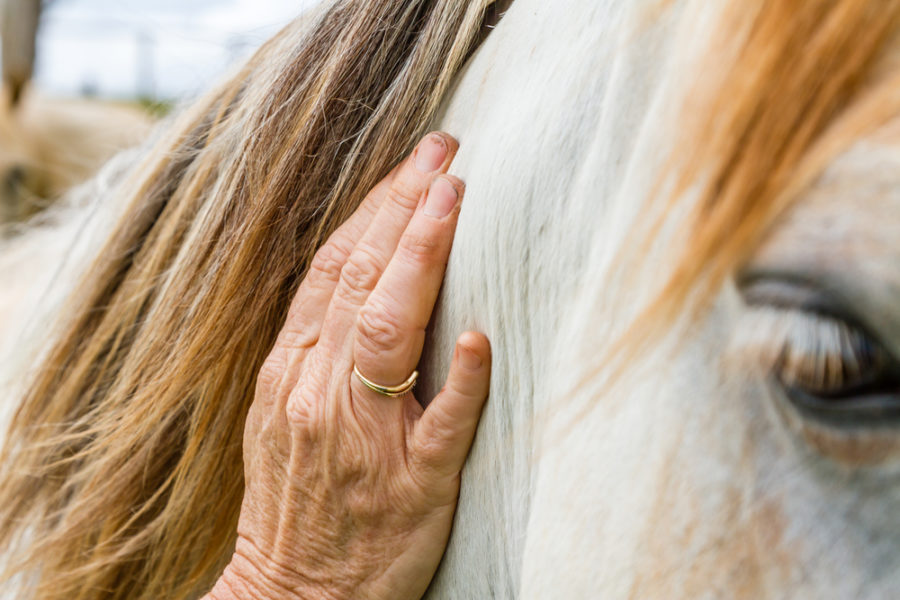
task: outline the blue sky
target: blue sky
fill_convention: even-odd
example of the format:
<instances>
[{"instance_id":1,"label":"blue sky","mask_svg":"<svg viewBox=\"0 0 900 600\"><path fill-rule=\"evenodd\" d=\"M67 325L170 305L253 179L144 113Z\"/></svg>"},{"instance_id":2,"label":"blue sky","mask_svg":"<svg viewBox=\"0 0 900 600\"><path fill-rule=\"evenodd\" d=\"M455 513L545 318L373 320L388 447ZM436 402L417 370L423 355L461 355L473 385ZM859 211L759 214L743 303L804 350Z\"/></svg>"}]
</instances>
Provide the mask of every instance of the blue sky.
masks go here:
<instances>
[{"instance_id":1,"label":"blue sky","mask_svg":"<svg viewBox=\"0 0 900 600\"><path fill-rule=\"evenodd\" d=\"M165 98L173 98L195 93L209 86L232 63L248 54L317 0L53 0L44 12L38 43L38 59L35 78L40 89L59 95L78 95L87 89L103 97L132 97L140 93Z\"/></svg>"}]
</instances>

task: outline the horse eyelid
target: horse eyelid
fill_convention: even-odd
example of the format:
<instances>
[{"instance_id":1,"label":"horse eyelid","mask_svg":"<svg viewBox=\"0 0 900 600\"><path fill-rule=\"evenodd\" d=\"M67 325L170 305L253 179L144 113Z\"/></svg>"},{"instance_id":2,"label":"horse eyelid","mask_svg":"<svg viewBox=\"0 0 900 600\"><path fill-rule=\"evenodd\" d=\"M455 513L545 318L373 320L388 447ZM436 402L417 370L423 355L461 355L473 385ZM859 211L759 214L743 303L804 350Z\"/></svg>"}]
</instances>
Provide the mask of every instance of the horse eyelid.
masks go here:
<instances>
[{"instance_id":1,"label":"horse eyelid","mask_svg":"<svg viewBox=\"0 0 900 600\"><path fill-rule=\"evenodd\" d=\"M844 323L860 332L885 350L894 362L899 362L887 349L889 347L864 318L860 317L840 292L810 277L791 272L765 271L744 272L737 280L737 287L745 305L753 307L767 307L784 310L792 310Z\"/></svg>"}]
</instances>

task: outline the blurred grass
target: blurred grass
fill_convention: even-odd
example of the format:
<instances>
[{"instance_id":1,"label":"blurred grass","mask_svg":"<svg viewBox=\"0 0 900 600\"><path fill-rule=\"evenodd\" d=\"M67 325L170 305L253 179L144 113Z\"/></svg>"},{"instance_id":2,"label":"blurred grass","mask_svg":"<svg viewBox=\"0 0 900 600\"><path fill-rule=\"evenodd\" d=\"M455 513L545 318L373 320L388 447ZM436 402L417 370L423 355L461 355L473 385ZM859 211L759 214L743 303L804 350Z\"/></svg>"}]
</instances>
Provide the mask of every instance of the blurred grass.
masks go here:
<instances>
[{"instance_id":1,"label":"blurred grass","mask_svg":"<svg viewBox=\"0 0 900 600\"><path fill-rule=\"evenodd\" d=\"M162 100L146 97L140 97L136 99L136 104L152 116L156 118L160 118L164 117L170 113L174 107L174 102L167 100Z\"/></svg>"}]
</instances>

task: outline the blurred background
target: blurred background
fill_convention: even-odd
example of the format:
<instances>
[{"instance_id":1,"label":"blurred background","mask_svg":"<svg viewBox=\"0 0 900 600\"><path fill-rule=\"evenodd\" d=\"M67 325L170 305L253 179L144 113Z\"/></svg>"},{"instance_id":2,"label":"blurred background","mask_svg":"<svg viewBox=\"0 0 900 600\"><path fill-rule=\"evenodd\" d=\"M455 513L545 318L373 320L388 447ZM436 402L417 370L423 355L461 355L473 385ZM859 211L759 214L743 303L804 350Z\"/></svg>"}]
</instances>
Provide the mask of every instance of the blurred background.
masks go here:
<instances>
[{"instance_id":1,"label":"blurred background","mask_svg":"<svg viewBox=\"0 0 900 600\"><path fill-rule=\"evenodd\" d=\"M71 96L86 96L113 99L148 99L170 101L205 89L233 63L245 57L311 4L312 0L45 0L37 41L37 58L34 78L38 88L52 94Z\"/></svg>"},{"instance_id":2,"label":"blurred background","mask_svg":"<svg viewBox=\"0 0 900 600\"><path fill-rule=\"evenodd\" d=\"M18 227L62 196L73 186L91 177L111 156L146 139L157 120L171 111L172 107L204 91L300 13L316 4L319 0L0 0L0 55L2 59L3 87L0 99L0 238L16 233Z\"/></svg>"}]
</instances>

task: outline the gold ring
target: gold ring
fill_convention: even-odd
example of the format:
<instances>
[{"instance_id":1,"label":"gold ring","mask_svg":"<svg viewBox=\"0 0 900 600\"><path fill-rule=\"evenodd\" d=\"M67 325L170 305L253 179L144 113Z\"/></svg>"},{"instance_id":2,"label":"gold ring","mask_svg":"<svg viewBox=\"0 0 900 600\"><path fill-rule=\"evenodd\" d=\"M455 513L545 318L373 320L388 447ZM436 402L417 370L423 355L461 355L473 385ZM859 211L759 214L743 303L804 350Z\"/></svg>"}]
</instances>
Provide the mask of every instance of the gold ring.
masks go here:
<instances>
[{"instance_id":1,"label":"gold ring","mask_svg":"<svg viewBox=\"0 0 900 600\"><path fill-rule=\"evenodd\" d=\"M356 376L365 386L379 394L390 397L395 397L400 396L411 390L415 386L418 376L418 371L414 371L407 380L400 384L395 386L383 386L373 382L362 375L357 366L355 364L353 371Z\"/></svg>"}]
</instances>

